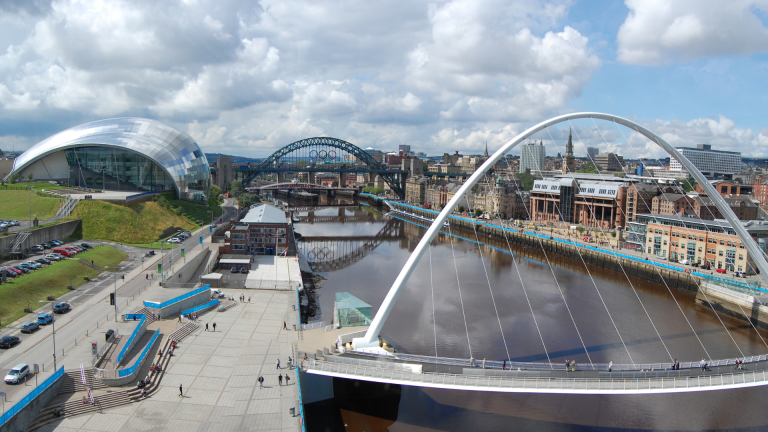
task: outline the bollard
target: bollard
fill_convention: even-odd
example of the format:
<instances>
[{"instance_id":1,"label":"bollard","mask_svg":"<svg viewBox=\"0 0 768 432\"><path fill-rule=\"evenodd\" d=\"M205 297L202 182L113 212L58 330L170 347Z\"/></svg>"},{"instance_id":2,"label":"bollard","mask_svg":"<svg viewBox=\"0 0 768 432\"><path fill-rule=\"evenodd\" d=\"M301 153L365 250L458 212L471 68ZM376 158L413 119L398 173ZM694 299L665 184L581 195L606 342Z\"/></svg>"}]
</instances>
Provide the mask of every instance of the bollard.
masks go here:
<instances>
[{"instance_id":1,"label":"bollard","mask_svg":"<svg viewBox=\"0 0 768 432\"><path fill-rule=\"evenodd\" d=\"M88 337L88 329L86 332L86 337Z\"/></svg>"}]
</instances>

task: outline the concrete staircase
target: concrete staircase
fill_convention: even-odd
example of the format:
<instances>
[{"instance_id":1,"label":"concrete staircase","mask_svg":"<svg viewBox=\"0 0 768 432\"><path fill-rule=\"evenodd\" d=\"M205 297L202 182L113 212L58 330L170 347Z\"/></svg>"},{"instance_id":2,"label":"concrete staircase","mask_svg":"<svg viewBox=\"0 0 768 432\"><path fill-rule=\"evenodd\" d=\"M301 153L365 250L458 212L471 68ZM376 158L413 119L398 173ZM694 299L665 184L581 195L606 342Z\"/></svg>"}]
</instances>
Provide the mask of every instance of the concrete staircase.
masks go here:
<instances>
[{"instance_id":1,"label":"concrete staircase","mask_svg":"<svg viewBox=\"0 0 768 432\"><path fill-rule=\"evenodd\" d=\"M141 308L141 309L135 312L132 313L137 314L143 314L147 317L146 318L147 325L151 324L156 321L157 321L154 317L153 319L152 311L151 311L147 308Z\"/></svg>"},{"instance_id":2,"label":"concrete staircase","mask_svg":"<svg viewBox=\"0 0 768 432\"><path fill-rule=\"evenodd\" d=\"M90 267L99 272L103 272L104 270L98 266L94 264L93 265L90 261L82 260L84 259L79 259L79 261L89 267Z\"/></svg>"},{"instance_id":3,"label":"concrete staircase","mask_svg":"<svg viewBox=\"0 0 768 432\"><path fill-rule=\"evenodd\" d=\"M95 412L100 412L106 409L113 408L141 401L146 398L152 396L159 388L163 377L168 368L172 356L168 355L168 350L173 342L178 343L199 328L198 324L188 323L172 333L167 337L158 357L154 363L162 369L150 372L149 376L150 382L144 389L144 397L141 393L142 389L134 386L128 389L109 392L104 394L94 395L94 405L89 402L83 404L82 399L74 400L59 404L50 405L42 409L27 430L32 431L43 426L60 420L66 417ZM65 381L61 388L68 384L72 388L78 388L80 376L79 370L71 372L69 380L77 381L73 383ZM148 309L144 308L134 313L144 313L148 316L147 320L151 319ZM90 383L89 372L92 376L92 371L86 371L86 379ZM108 388L101 383L101 388L94 384L94 389ZM58 417L53 414L56 410L60 411Z\"/></svg>"},{"instance_id":4,"label":"concrete staircase","mask_svg":"<svg viewBox=\"0 0 768 432\"><path fill-rule=\"evenodd\" d=\"M71 212L80 200L72 198L69 194L67 196L56 215L57 218L68 217Z\"/></svg>"},{"instance_id":5,"label":"concrete staircase","mask_svg":"<svg viewBox=\"0 0 768 432\"><path fill-rule=\"evenodd\" d=\"M29 231L23 231L18 233L15 239L10 248L6 250L6 254L12 254L21 255L25 257L28 256L22 252L22 246L24 241L29 237L30 233Z\"/></svg>"},{"instance_id":6,"label":"concrete staircase","mask_svg":"<svg viewBox=\"0 0 768 432\"><path fill-rule=\"evenodd\" d=\"M79 370L65 372L62 378L62 383L59 390L59 394L71 393L83 391L86 391L86 387L82 382L81 374ZM90 369L84 370L86 381L92 390L106 388L108 387L93 377L93 371Z\"/></svg>"},{"instance_id":7,"label":"concrete staircase","mask_svg":"<svg viewBox=\"0 0 768 432\"><path fill-rule=\"evenodd\" d=\"M221 312L225 311L237 305L239 303L236 301L228 301L227 303L223 303L219 305L218 311Z\"/></svg>"}]
</instances>

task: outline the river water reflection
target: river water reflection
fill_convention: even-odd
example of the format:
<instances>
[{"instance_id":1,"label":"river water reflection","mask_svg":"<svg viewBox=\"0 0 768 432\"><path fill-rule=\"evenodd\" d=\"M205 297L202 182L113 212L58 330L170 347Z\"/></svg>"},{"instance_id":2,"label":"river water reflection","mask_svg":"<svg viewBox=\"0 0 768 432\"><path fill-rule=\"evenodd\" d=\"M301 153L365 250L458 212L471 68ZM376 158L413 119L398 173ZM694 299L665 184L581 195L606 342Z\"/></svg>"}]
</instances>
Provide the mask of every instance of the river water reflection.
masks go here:
<instances>
[{"instance_id":1,"label":"river water reflection","mask_svg":"<svg viewBox=\"0 0 768 432\"><path fill-rule=\"evenodd\" d=\"M636 363L667 362L672 358L687 361L765 354L768 350L756 331L746 322L715 315L711 309L696 303L694 295L597 267L586 267L580 262L482 236L478 245L471 230L439 235L410 278L381 333L401 352L449 357L522 361L557 362L574 359L581 364L592 362ZM403 388L395 429L417 425L438 430L466 430L459 425L484 424L490 429L503 426L505 416L511 416L527 428L565 428L569 424L604 426L694 430L723 424L716 413L731 404L718 403L718 409L699 419L679 418L681 400L693 410L699 404L709 405L711 401L736 400L747 394L765 396L763 389L713 392L672 396L610 396L507 395ZM418 224L386 216L369 206L323 209L297 213L305 222L296 224L296 230L318 246L316 261L334 262L335 269L318 273L324 278L317 290L321 311L313 320L331 321L335 292L346 291L371 304L376 311L397 275L426 229ZM630 411L649 409L648 416L666 412L665 399L679 406L673 419L649 419L647 415L627 414L624 402L636 404ZM350 255L356 241L366 251L346 265L341 257ZM580 406L588 400L603 406L601 414ZM755 426L764 419L732 423L729 427ZM535 411L520 413L517 408L526 406ZM621 411L607 410L611 405L622 406ZM623 418L617 423L605 419Z\"/></svg>"}]
</instances>

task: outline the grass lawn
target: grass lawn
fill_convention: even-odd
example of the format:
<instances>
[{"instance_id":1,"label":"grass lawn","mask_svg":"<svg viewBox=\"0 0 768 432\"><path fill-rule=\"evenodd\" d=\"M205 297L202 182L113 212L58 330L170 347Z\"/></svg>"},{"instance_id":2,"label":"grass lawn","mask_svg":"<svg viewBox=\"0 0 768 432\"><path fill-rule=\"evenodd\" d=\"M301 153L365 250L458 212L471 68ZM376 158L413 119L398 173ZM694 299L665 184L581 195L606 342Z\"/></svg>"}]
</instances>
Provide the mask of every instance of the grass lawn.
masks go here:
<instances>
[{"instance_id":1,"label":"grass lawn","mask_svg":"<svg viewBox=\"0 0 768 432\"><path fill-rule=\"evenodd\" d=\"M219 203L217 203L215 197L210 197L208 206L199 205L191 202L180 200L171 200L169 197L169 202L174 209L181 207L182 215L194 222L199 226L205 225L211 223L211 215L209 212L213 211L213 217L215 222L222 214L222 210ZM166 194L166 197L171 196L173 194ZM201 221L198 225L196 221Z\"/></svg>"},{"instance_id":2,"label":"grass lawn","mask_svg":"<svg viewBox=\"0 0 768 432\"><path fill-rule=\"evenodd\" d=\"M49 182L45 181L40 181L36 182L31 182L19 183L11 184L7 183L0 188L2 190L11 190L15 189L22 190L26 188L31 185L35 190L39 191L46 190L50 190L69 189L70 187L63 185L55 185Z\"/></svg>"},{"instance_id":3,"label":"grass lawn","mask_svg":"<svg viewBox=\"0 0 768 432\"><path fill-rule=\"evenodd\" d=\"M69 218L74 219L82 219L81 227L73 234L72 238L100 239L114 241L126 244L140 244L151 243L170 234L163 235L163 231L172 227L191 230L197 226L194 222L183 216L177 215L174 211L164 208L155 202L147 202L135 204L128 207L95 200L83 200L75 208Z\"/></svg>"},{"instance_id":4,"label":"grass lawn","mask_svg":"<svg viewBox=\"0 0 768 432\"><path fill-rule=\"evenodd\" d=\"M40 306L38 300L45 300L48 295L58 297L69 291L67 286L71 285L77 287L85 282L84 276L93 277L99 273L90 267L73 258L57 262L47 267L13 279L9 279L7 283L0 285L0 318L3 327L25 315L24 308L29 307L34 310ZM90 251L80 254L76 256L85 260L92 260L101 267L109 265L114 265L122 261L127 255L123 252L118 250L111 246L101 246Z\"/></svg>"},{"instance_id":5,"label":"grass lawn","mask_svg":"<svg viewBox=\"0 0 768 432\"><path fill-rule=\"evenodd\" d=\"M31 208L32 216L42 220L51 218L55 216L58 209L63 198L49 197L42 197L28 190L19 190L5 189L0 186L0 200L3 204L0 208L0 219L16 219L18 220L29 219L31 202Z\"/></svg>"}]
</instances>

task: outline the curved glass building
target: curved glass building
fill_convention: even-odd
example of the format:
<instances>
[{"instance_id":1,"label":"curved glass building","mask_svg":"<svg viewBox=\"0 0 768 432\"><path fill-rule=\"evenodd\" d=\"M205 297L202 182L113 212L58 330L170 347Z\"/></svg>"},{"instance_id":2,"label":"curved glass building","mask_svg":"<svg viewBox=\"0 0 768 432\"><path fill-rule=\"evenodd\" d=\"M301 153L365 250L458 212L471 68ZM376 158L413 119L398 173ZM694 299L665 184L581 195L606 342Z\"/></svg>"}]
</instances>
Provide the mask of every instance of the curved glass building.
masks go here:
<instances>
[{"instance_id":1,"label":"curved glass building","mask_svg":"<svg viewBox=\"0 0 768 432\"><path fill-rule=\"evenodd\" d=\"M159 121L140 118L117 118L91 122L68 129L39 142L17 158L9 177L16 174L25 179L32 175L35 180L52 180L73 186L100 190L147 191L176 191L179 198L192 201L207 201L211 177L207 159L191 136Z\"/></svg>"}]
</instances>

